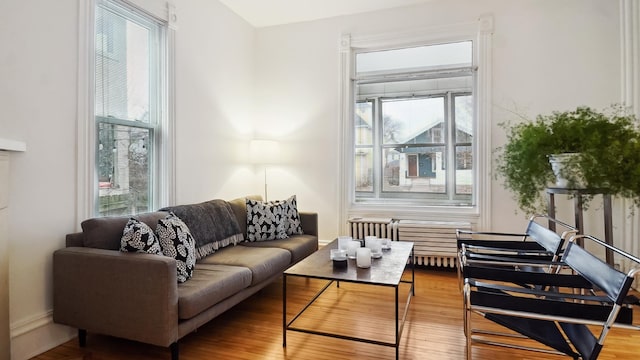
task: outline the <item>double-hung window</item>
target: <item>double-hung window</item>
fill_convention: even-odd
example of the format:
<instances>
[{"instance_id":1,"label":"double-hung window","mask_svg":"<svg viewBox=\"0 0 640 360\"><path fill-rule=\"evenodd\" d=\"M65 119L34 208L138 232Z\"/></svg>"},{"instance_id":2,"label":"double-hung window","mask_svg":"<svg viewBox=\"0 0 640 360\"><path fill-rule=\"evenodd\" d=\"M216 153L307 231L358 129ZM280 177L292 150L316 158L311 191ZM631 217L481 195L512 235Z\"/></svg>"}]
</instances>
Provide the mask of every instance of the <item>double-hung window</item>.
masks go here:
<instances>
[{"instance_id":1,"label":"double-hung window","mask_svg":"<svg viewBox=\"0 0 640 360\"><path fill-rule=\"evenodd\" d=\"M410 202L428 205L472 205L474 197L474 151L475 125L474 104L475 72L473 65L473 41L460 41L448 43L355 53L353 140L353 184L356 202Z\"/></svg>"},{"instance_id":2,"label":"double-hung window","mask_svg":"<svg viewBox=\"0 0 640 360\"><path fill-rule=\"evenodd\" d=\"M94 211L96 216L132 214L153 210L157 203L162 175L161 157L166 120L166 44L166 24L122 1L114 0L97 0L95 10L94 102L95 136L95 175L94 180L95 192Z\"/></svg>"}]
</instances>

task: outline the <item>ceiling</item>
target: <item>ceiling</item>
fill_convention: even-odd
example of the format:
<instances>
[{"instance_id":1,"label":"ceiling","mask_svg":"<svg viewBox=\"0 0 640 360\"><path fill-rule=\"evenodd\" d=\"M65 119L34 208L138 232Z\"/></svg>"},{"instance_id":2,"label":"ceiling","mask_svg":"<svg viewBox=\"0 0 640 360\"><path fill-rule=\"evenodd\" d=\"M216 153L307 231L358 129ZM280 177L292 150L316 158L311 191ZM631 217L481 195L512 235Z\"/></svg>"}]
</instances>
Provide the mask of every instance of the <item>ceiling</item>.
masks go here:
<instances>
[{"instance_id":1,"label":"ceiling","mask_svg":"<svg viewBox=\"0 0 640 360\"><path fill-rule=\"evenodd\" d=\"M226 6L255 27L262 27L314 20L339 16L393 8L429 2L434 0L219 0Z\"/></svg>"}]
</instances>

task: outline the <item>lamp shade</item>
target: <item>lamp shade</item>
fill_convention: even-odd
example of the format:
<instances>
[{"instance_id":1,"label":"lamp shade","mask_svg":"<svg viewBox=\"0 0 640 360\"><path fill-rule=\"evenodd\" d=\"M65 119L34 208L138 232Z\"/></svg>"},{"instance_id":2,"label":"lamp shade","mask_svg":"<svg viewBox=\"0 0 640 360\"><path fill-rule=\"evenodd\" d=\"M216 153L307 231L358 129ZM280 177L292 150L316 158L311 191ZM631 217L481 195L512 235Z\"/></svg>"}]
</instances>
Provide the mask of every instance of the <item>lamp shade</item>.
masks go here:
<instances>
[{"instance_id":1,"label":"lamp shade","mask_svg":"<svg viewBox=\"0 0 640 360\"><path fill-rule=\"evenodd\" d=\"M249 152L251 157L251 163L258 164L271 164L277 162L279 154L279 143L273 140L255 139L250 142L249 146L250 146Z\"/></svg>"}]
</instances>

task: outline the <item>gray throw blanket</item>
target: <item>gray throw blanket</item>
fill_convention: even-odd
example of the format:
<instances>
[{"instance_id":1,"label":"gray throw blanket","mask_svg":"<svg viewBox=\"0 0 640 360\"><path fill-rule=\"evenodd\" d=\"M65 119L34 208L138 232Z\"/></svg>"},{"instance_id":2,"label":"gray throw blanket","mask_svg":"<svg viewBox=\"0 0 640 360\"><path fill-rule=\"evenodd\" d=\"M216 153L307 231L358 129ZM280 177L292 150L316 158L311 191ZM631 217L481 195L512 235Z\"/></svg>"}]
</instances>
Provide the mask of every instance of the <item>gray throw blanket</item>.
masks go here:
<instances>
[{"instance_id":1,"label":"gray throw blanket","mask_svg":"<svg viewBox=\"0 0 640 360\"><path fill-rule=\"evenodd\" d=\"M242 233L230 205L226 201L217 199L197 204L181 205L162 208L160 211L172 212L182 220L188 227L196 243L196 259L201 259L213 253L218 249L232 244L234 245L244 240Z\"/></svg>"}]
</instances>

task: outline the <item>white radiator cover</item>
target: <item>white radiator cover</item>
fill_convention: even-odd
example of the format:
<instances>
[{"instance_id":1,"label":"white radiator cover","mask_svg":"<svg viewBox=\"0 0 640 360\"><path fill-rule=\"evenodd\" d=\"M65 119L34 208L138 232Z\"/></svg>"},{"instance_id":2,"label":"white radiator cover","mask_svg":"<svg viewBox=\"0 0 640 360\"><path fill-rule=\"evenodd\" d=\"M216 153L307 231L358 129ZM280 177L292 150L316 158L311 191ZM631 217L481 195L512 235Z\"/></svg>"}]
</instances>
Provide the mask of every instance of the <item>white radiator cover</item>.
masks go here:
<instances>
[{"instance_id":1,"label":"white radiator cover","mask_svg":"<svg viewBox=\"0 0 640 360\"><path fill-rule=\"evenodd\" d=\"M467 222L424 221L415 220L398 220L398 240L409 241L414 242L414 261L419 265L446 267L456 267L456 255L457 251L456 238L456 229L462 229L471 230L471 224Z\"/></svg>"},{"instance_id":2,"label":"white radiator cover","mask_svg":"<svg viewBox=\"0 0 640 360\"><path fill-rule=\"evenodd\" d=\"M387 238L396 241L398 240L397 233L397 221L391 218L366 218L357 217L349 219L349 235L356 239L364 239L365 236L375 236L379 238Z\"/></svg>"},{"instance_id":3,"label":"white radiator cover","mask_svg":"<svg viewBox=\"0 0 640 360\"><path fill-rule=\"evenodd\" d=\"M400 240L414 242L414 262L418 265L445 267L456 267L456 229L462 229L471 230L471 224L467 222L443 221L429 221L386 218L349 218L349 234L355 239L362 239L366 236L372 235L382 238L388 238L395 241Z\"/></svg>"}]
</instances>

